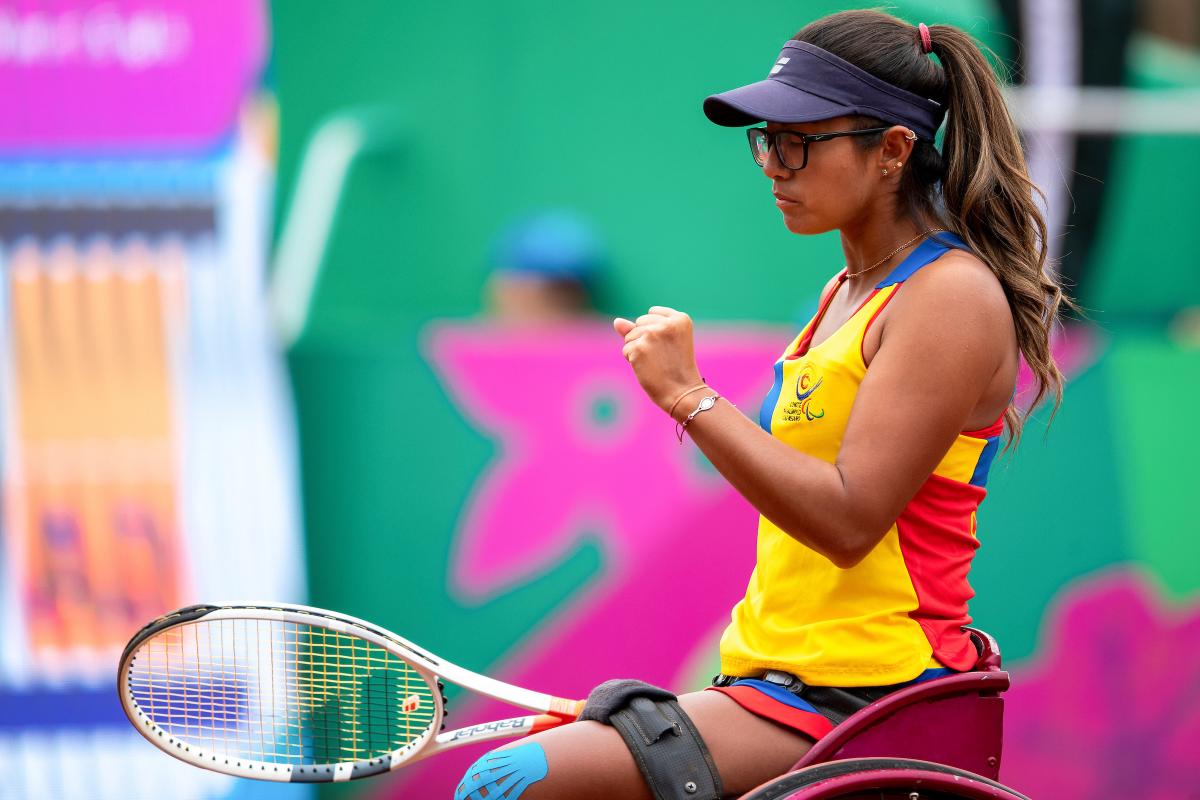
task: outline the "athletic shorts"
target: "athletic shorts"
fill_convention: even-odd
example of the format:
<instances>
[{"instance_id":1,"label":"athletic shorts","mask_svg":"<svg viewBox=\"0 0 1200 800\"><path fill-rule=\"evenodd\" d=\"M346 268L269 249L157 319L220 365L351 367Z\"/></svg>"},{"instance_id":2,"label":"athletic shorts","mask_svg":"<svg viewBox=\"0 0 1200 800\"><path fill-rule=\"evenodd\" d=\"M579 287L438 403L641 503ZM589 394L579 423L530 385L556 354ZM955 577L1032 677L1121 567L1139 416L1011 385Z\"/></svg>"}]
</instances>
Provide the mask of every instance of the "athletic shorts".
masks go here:
<instances>
[{"instance_id":1,"label":"athletic shorts","mask_svg":"<svg viewBox=\"0 0 1200 800\"><path fill-rule=\"evenodd\" d=\"M798 731L816 740L820 739L853 713L894 691L919 683L955 673L947 668L934 668L926 670L915 679L903 683L878 687L839 687L809 686L794 676L781 672L768 672L761 678L735 678L719 675L708 689L723 693L752 713Z\"/></svg>"}]
</instances>

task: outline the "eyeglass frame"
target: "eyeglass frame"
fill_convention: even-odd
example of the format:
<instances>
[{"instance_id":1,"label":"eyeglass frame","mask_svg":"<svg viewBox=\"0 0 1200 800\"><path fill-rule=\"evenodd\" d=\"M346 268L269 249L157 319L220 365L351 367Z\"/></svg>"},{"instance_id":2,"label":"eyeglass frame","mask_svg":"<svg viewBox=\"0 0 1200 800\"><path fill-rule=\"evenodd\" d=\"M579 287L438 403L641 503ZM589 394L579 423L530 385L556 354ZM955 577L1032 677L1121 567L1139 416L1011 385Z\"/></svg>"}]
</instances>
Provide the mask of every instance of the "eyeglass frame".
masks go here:
<instances>
[{"instance_id":1,"label":"eyeglass frame","mask_svg":"<svg viewBox=\"0 0 1200 800\"><path fill-rule=\"evenodd\" d=\"M809 143L824 141L841 137L882 133L888 130L893 126L887 126L846 131L807 134L795 131L783 130L772 133L764 127L754 127L746 129L747 140L752 152L752 156L756 164L760 167L764 167L772 151L776 151L779 164L789 170L795 171L805 169L808 163ZM782 135L787 135L800 138L803 148L803 159L800 167L793 167L785 163L776 148L776 139ZM767 148L763 163L759 163L755 143L755 133L760 133L767 142Z\"/></svg>"}]
</instances>

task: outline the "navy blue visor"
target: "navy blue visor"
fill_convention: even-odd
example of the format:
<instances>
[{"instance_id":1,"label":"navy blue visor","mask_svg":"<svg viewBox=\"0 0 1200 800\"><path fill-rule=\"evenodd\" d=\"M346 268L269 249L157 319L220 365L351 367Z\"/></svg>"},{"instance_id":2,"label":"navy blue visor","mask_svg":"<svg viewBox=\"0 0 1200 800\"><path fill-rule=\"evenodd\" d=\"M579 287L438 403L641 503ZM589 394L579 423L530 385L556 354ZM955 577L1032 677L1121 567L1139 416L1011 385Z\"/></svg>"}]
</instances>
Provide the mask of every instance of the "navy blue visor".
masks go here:
<instances>
[{"instance_id":1,"label":"navy blue visor","mask_svg":"<svg viewBox=\"0 0 1200 800\"><path fill-rule=\"evenodd\" d=\"M711 121L719 125L737 127L763 122L792 123L819 121L847 115L863 115L908 127L921 139L932 140L945 117L945 108L939 103L904 90L874 76L825 50L803 42L793 40L786 42L767 79L705 98L703 111Z\"/></svg>"}]
</instances>

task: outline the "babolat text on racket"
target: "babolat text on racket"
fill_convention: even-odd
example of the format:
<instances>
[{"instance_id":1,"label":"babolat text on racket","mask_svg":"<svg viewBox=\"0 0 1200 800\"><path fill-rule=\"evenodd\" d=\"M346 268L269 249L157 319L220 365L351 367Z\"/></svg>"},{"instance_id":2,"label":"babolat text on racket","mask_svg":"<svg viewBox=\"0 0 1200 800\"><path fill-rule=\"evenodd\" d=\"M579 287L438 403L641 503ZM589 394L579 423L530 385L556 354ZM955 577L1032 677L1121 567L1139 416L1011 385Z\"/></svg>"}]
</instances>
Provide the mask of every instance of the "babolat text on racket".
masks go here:
<instances>
[{"instance_id":1,"label":"babolat text on racket","mask_svg":"<svg viewBox=\"0 0 1200 800\"><path fill-rule=\"evenodd\" d=\"M575 720L584 703L522 689L445 662L396 635L353 617L298 605L194 605L163 616L141 629L123 650L117 686L125 713L143 736L169 754L194 765L240 777L293 782L345 781L376 775L447 749L488 740L523 736ZM442 680L537 713L444 731L445 708Z\"/></svg>"}]
</instances>

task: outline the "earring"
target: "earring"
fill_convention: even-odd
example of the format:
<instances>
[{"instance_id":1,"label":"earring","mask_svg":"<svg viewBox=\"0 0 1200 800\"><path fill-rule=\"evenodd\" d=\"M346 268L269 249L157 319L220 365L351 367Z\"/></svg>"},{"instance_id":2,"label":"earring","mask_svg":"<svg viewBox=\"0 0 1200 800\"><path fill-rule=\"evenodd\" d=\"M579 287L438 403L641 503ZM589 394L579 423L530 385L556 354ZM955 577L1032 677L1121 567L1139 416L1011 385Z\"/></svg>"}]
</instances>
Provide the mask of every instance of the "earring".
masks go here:
<instances>
[{"instance_id":1,"label":"earring","mask_svg":"<svg viewBox=\"0 0 1200 800\"><path fill-rule=\"evenodd\" d=\"M884 176L888 175L888 170L885 168L882 169L882 173Z\"/></svg>"},{"instance_id":2,"label":"earring","mask_svg":"<svg viewBox=\"0 0 1200 800\"><path fill-rule=\"evenodd\" d=\"M903 166L903 162L897 162L896 167L898 169Z\"/></svg>"}]
</instances>

